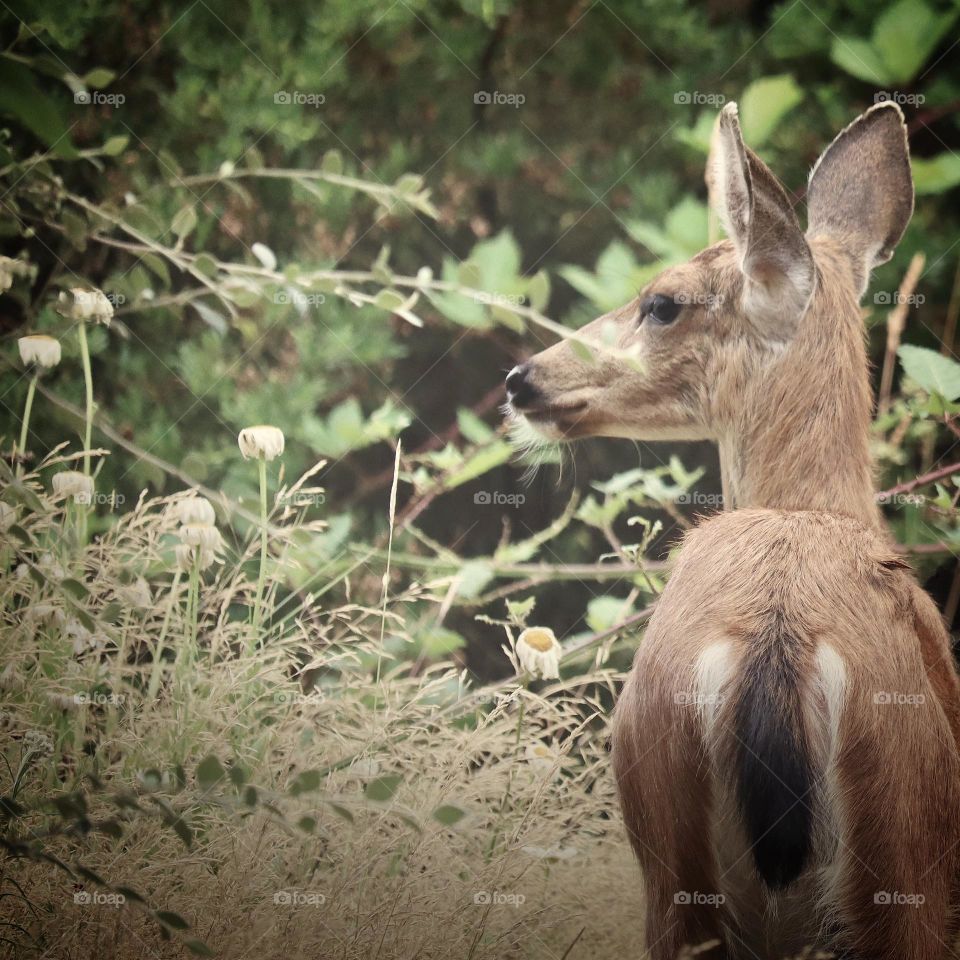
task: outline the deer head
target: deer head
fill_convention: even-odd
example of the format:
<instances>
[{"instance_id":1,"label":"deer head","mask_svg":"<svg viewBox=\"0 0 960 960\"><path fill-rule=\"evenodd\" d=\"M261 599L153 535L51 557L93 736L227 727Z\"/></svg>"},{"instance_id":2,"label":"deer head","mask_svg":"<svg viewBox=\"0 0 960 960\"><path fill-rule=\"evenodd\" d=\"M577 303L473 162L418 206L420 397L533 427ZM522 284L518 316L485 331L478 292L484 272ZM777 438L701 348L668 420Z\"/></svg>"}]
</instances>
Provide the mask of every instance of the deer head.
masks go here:
<instances>
[{"instance_id":1,"label":"deer head","mask_svg":"<svg viewBox=\"0 0 960 960\"><path fill-rule=\"evenodd\" d=\"M743 142L735 103L727 104L718 117L706 170L709 199L730 237L709 247L688 262L666 268L630 303L585 325L578 336L598 346L591 363L564 340L513 369L505 381L511 409L549 439L609 436L646 440L715 439L720 445L728 505L834 509L874 520L867 441L871 404L863 333L857 305L873 267L889 259L912 214L913 193L905 128L900 108L888 101L867 111L838 135L814 166L808 186L808 229L804 234L784 190L767 166Z\"/></svg>"}]
</instances>

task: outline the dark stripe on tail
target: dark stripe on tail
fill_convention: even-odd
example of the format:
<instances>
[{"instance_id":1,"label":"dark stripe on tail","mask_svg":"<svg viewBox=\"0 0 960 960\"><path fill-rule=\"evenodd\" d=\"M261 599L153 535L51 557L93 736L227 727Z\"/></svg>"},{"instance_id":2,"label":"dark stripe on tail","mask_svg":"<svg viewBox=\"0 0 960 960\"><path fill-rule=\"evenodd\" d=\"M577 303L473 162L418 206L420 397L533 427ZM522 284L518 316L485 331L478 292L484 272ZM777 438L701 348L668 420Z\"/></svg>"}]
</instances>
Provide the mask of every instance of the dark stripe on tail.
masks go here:
<instances>
[{"instance_id":1,"label":"dark stripe on tail","mask_svg":"<svg viewBox=\"0 0 960 960\"><path fill-rule=\"evenodd\" d=\"M798 641L789 634L779 615L773 615L769 628L750 639L735 705L737 794L757 872L769 889L781 889L797 879L807 862L811 845L812 774L802 712Z\"/></svg>"}]
</instances>

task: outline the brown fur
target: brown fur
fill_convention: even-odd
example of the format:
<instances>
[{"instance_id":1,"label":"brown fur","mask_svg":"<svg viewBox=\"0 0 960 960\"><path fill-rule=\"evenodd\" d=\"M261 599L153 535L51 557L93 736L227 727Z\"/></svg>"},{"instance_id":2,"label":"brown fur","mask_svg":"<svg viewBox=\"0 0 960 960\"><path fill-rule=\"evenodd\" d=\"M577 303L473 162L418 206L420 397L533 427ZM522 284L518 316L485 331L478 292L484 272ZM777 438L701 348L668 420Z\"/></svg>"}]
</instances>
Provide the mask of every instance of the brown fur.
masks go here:
<instances>
[{"instance_id":1,"label":"brown fur","mask_svg":"<svg viewBox=\"0 0 960 960\"><path fill-rule=\"evenodd\" d=\"M727 511L703 521L685 538L672 576L646 633L616 711L613 758L627 830L645 875L649 956L667 960L685 946L720 940L708 957L780 957L811 944L865 960L938 960L953 955L960 842L960 687L947 633L934 606L893 550L874 501L868 441L872 402L858 302L871 267L889 257L913 209L903 119L892 105L873 109L841 133L814 168L809 227L804 236L776 178L743 144L733 104L720 114L708 169L711 199L732 235L687 263L666 269L637 300L585 327L583 336L636 353L639 365L602 351L591 365L561 342L533 358L523 373L537 390L522 413L553 437L605 435L647 439L711 438L719 442ZM739 771L756 769L792 815L809 824L809 849L782 889L761 878L757 837L749 835ZM794 797L748 755L742 732L756 702L769 705L760 733L787 731L782 769L810 769L809 789ZM638 316L640 302L651 293L683 298L684 307L669 325Z\"/></svg>"}]
</instances>

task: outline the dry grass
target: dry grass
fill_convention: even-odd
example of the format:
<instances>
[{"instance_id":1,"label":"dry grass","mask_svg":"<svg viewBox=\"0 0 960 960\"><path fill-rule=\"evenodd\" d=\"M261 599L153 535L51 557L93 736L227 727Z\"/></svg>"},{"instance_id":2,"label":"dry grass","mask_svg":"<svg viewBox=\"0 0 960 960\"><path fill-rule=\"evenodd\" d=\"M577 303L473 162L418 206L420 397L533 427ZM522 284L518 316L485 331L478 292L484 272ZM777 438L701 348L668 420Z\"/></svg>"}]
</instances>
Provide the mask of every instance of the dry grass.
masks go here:
<instances>
[{"instance_id":1,"label":"dry grass","mask_svg":"<svg viewBox=\"0 0 960 960\"><path fill-rule=\"evenodd\" d=\"M190 955L185 939L196 937L223 957L397 958L616 957L635 955L641 930L639 877L623 835L605 753L606 711L617 677L602 669L534 692L515 682L471 713L463 705L464 678L446 666L412 675L409 659L386 657L378 644L382 612L355 583L352 603L332 607L301 596L302 608L283 622L268 590L269 629L255 651L247 615L253 588L242 561L257 551L255 538L226 551L227 561L203 574L197 644L191 645L183 578L170 606L174 528L169 501L140 502L93 546L72 540L83 509L51 500L33 475L24 481L8 478L2 499L19 507L0 594L3 605L3 795L24 764L16 800L27 807L81 788L87 795L86 825L119 817L121 837L94 830L50 837L43 848L73 868L75 877L45 861L9 859L2 868L5 897L7 955L55 957L168 957ZM387 608L384 651L403 649L405 612L411 599L445 595L446 584L394 585ZM119 883L143 895L150 908L177 912L192 928L181 932L159 923L144 905L74 902L113 890ZM205 783L196 765L211 754L257 787L257 802L250 805L231 779ZM297 517L275 515L271 554L280 563L295 564ZM23 840L59 821L46 807L11 820L7 835ZM168 608L170 658L154 698L148 696L153 657ZM159 813L163 804L191 827L189 847ZM134 795L143 811L116 812L116 793ZM557 751L553 761L528 755L537 742ZM76 873L78 862L102 877L105 887ZM76 703L81 695L118 702ZM91 789L87 774L100 778L102 789Z\"/></svg>"}]
</instances>

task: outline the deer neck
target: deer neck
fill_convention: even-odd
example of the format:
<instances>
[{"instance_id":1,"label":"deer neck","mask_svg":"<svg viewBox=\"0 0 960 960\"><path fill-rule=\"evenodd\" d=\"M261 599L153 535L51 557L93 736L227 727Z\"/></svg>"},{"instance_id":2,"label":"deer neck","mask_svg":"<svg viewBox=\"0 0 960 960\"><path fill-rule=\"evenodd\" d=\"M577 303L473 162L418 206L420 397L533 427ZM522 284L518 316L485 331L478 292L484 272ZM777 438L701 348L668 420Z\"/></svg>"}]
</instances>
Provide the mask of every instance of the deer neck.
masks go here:
<instances>
[{"instance_id":1,"label":"deer neck","mask_svg":"<svg viewBox=\"0 0 960 960\"><path fill-rule=\"evenodd\" d=\"M739 395L739 407L718 434L725 503L728 509L757 508L818 511L853 517L874 528L882 525L875 499L869 441L872 401L859 314L830 328L814 322L805 324L807 330L759 366L759 371Z\"/></svg>"}]
</instances>

